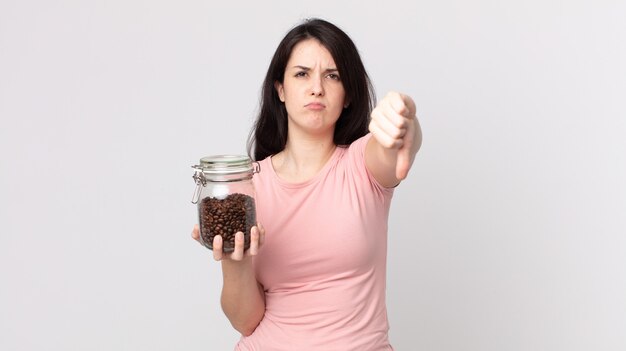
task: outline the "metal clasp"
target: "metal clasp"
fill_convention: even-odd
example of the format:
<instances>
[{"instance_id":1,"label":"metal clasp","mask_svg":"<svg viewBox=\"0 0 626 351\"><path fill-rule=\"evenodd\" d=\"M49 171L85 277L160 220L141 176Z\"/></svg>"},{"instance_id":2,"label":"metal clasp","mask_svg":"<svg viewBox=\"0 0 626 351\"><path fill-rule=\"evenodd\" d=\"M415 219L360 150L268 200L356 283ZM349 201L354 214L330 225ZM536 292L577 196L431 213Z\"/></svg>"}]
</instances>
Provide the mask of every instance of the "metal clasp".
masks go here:
<instances>
[{"instance_id":1,"label":"metal clasp","mask_svg":"<svg viewBox=\"0 0 626 351\"><path fill-rule=\"evenodd\" d=\"M206 179L202 171L194 166L191 167L197 170L196 171L192 177L197 185L193 194L192 197L191 203L193 204L197 204L201 191L201 187L206 186Z\"/></svg>"}]
</instances>

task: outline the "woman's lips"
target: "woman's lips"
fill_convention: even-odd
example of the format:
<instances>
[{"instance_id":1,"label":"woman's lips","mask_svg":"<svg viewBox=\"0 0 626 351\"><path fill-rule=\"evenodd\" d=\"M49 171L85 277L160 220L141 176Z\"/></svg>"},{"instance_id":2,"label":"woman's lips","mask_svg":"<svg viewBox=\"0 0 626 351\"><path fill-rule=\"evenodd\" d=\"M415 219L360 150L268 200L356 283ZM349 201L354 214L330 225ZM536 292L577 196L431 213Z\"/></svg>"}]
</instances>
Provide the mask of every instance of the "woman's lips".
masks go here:
<instances>
[{"instance_id":1,"label":"woman's lips","mask_svg":"<svg viewBox=\"0 0 626 351\"><path fill-rule=\"evenodd\" d=\"M312 103L306 104L305 107L312 110L323 110L325 107L325 105L321 103L313 102Z\"/></svg>"}]
</instances>

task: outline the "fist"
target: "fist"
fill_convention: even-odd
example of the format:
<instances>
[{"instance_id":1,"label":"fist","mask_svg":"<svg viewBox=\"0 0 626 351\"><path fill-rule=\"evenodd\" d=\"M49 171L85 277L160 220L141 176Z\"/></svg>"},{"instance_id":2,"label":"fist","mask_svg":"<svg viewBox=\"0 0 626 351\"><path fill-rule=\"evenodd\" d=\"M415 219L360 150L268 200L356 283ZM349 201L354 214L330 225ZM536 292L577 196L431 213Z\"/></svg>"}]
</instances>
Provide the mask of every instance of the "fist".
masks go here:
<instances>
[{"instance_id":1,"label":"fist","mask_svg":"<svg viewBox=\"0 0 626 351\"><path fill-rule=\"evenodd\" d=\"M376 139L384 148L397 150L396 169L396 177L400 180L405 179L412 164L416 153L421 145L421 131L416 116L416 107L414 101L407 95L396 92L390 92L381 100L372 112L369 126L369 130Z\"/></svg>"}]
</instances>

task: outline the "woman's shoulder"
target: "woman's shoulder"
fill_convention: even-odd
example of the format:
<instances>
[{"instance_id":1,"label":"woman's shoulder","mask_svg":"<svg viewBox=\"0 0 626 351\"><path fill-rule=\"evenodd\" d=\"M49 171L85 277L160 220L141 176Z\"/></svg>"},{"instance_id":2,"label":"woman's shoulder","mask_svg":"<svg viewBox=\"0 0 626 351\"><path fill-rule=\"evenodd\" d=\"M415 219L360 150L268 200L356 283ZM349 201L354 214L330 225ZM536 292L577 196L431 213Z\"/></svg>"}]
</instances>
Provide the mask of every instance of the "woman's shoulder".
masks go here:
<instances>
[{"instance_id":1,"label":"woman's shoulder","mask_svg":"<svg viewBox=\"0 0 626 351\"><path fill-rule=\"evenodd\" d=\"M255 174L257 175L262 173L266 174L268 169L272 169L271 160L272 155L270 155L261 160L254 161L255 164L256 162L255 169Z\"/></svg>"},{"instance_id":2,"label":"woman's shoulder","mask_svg":"<svg viewBox=\"0 0 626 351\"><path fill-rule=\"evenodd\" d=\"M347 153L355 154L356 155L363 156L365 151L365 148L369 139L372 137L371 133L367 133L354 141L350 144L342 147L345 148Z\"/></svg>"}]
</instances>

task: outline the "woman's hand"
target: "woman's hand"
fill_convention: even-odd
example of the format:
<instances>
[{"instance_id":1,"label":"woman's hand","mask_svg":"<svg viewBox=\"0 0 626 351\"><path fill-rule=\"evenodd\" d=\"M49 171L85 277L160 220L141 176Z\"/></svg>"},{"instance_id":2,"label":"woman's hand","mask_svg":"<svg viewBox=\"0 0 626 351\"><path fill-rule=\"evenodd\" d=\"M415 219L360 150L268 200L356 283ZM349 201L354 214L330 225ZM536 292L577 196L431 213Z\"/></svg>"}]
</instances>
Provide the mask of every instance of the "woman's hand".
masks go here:
<instances>
[{"instance_id":1,"label":"woman's hand","mask_svg":"<svg viewBox=\"0 0 626 351\"><path fill-rule=\"evenodd\" d=\"M220 261L225 259L229 259L235 261L242 261L244 258L257 255L260 247L262 246L265 238L265 228L259 223L251 228L251 240L249 249L244 252L244 234L238 231L235 235L235 247L233 253L223 253L223 239L220 235L216 235L213 240L213 256L216 261ZM194 240L200 242L200 234L198 225L196 224L193 228L191 235Z\"/></svg>"},{"instance_id":2,"label":"woman's hand","mask_svg":"<svg viewBox=\"0 0 626 351\"><path fill-rule=\"evenodd\" d=\"M416 106L413 100L407 95L396 92L390 92L380 101L372 112L369 127L370 131L378 143L384 148L390 150L397 150L397 155L395 161L395 177L399 180L405 179L414 160L415 156L421 145L422 138L421 131L416 115Z\"/></svg>"}]
</instances>

